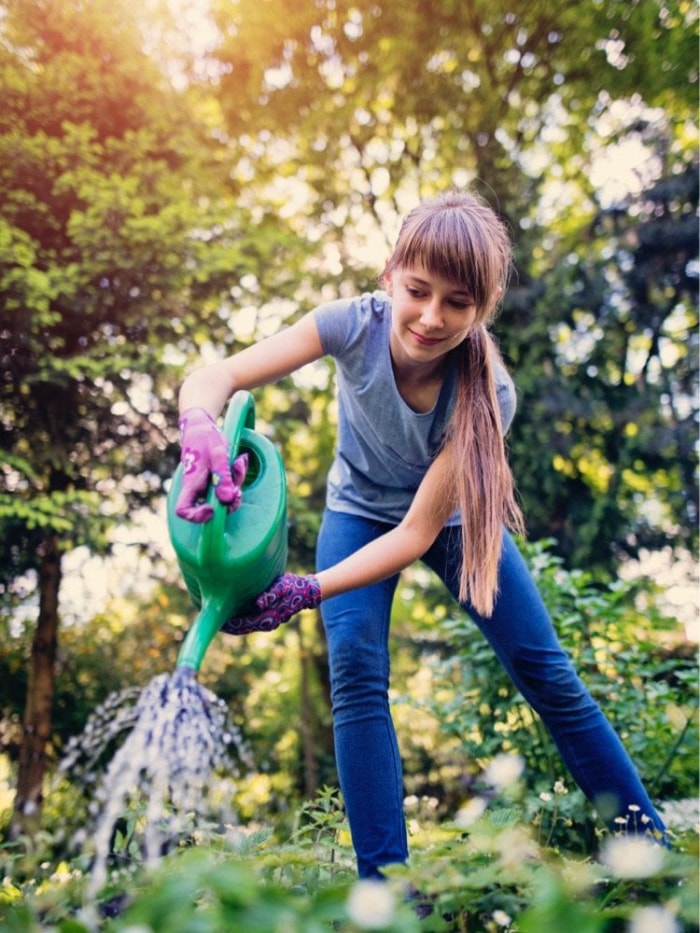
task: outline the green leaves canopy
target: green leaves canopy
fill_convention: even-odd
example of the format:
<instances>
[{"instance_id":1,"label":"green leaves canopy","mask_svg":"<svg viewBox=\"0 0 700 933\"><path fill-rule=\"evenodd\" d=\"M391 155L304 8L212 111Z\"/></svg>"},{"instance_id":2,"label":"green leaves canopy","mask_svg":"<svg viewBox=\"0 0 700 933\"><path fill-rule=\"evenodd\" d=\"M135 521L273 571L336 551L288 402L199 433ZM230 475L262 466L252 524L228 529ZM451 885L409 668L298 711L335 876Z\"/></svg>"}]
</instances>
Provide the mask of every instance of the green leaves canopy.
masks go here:
<instances>
[{"instance_id":1,"label":"green leaves canopy","mask_svg":"<svg viewBox=\"0 0 700 933\"><path fill-rule=\"evenodd\" d=\"M491 200L513 229L518 269L496 328L519 387L521 403L509 443L532 538L555 536L563 553L574 563L612 571L621 557L668 544L696 545L695 433L697 242L694 221L697 199L695 138L697 67L694 28L698 12L684 0L598 0L572 5L516 0L420 3L329 0L299 7L281 0L240 0L236 5L213 3L222 36L220 99L242 165L255 159L255 184L261 199L283 208L281 189L297 193L293 224L322 231L325 254L336 257L332 280L338 290L373 286L402 213L418 199L453 184L473 186ZM606 161L614 163L623 186L612 201L598 180ZM630 149L647 154L641 179L623 164Z\"/></svg>"},{"instance_id":2,"label":"green leaves canopy","mask_svg":"<svg viewBox=\"0 0 700 933\"><path fill-rule=\"evenodd\" d=\"M171 367L195 344L209 340L212 317L220 329L220 300L238 276L259 267L284 236L260 223L264 236L242 238L242 211L233 211L220 145L213 140L208 122L188 96L176 92L143 50L138 18L126 5L98 2L83 4L35 0L28 4L6 2L0 49L3 110L0 119L0 289L3 311L0 344L3 359L0 422L6 488L0 496L0 517L28 530L53 528L71 545L86 540L99 547L105 526L130 503L148 502L174 467L174 387ZM28 556L25 546L13 551L15 561Z\"/></svg>"}]
</instances>

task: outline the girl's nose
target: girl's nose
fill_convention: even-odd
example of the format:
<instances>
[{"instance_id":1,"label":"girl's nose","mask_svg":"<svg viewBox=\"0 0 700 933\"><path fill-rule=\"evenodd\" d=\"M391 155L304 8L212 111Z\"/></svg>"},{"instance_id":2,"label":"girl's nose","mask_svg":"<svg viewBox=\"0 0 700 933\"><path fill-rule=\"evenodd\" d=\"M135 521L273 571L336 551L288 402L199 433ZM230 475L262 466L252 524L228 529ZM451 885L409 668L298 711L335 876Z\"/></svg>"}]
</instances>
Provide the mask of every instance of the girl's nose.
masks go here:
<instances>
[{"instance_id":1,"label":"girl's nose","mask_svg":"<svg viewBox=\"0 0 700 933\"><path fill-rule=\"evenodd\" d=\"M421 322L425 327L432 328L437 328L442 327L443 323L441 304L439 297L435 297L424 306L421 316Z\"/></svg>"}]
</instances>

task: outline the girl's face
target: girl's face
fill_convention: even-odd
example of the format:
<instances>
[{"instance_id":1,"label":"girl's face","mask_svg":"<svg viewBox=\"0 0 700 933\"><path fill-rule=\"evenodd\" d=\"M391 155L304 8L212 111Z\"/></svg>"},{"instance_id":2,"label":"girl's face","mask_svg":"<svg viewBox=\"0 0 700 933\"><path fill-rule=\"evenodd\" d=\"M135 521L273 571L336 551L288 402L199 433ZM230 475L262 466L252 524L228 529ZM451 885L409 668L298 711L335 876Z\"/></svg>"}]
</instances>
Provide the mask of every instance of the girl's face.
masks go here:
<instances>
[{"instance_id":1,"label":"girl's face","mask_svg":"<svg viewBox=\"0 0 700 933\"><path fill-rule=\"evenodd\" d=\"M394 361L398 362L405 357L416 363L434 363L462 342L474 325L477 314L477 310L473 297L464 286L432 274L421 266L407 268L399 268L385 278L385 286L392 299L392 322L391 345Z\"/></svg>"}]
</instances>

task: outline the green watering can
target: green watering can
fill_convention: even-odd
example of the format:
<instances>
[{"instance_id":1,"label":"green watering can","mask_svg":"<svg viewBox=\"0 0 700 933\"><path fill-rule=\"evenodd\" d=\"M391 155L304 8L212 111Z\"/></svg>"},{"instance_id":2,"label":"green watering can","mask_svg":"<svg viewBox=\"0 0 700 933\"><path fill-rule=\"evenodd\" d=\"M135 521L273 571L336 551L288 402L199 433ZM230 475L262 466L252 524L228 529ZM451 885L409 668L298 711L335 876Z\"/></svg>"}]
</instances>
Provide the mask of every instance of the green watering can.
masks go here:
<instances>
[{"instance_id":1,"label":"green watering can","mask_svg":"<svg viewBox=\"0 0 700 933\"><path fill-rule=\"evenodd\" d=\"M227 507L219 502L211 485L205 499L214 509L213 517L207 523L197 524L178 517L174 509L182 486L182 465L177 467L168 496L167 507L169 533L188 592L199 611L182 645L176 667L199 670L204 654L222 625L247 605L285 570L287 558L287 499L284 467L278 451L269 440L254 431L255 415L254 401L250 392L235 392L228 406L222 430L230 446L230 461L243 452L248 453L249 463L242 489L242 503L237 511L229 513Z\"/></svg>"}]
</instances>

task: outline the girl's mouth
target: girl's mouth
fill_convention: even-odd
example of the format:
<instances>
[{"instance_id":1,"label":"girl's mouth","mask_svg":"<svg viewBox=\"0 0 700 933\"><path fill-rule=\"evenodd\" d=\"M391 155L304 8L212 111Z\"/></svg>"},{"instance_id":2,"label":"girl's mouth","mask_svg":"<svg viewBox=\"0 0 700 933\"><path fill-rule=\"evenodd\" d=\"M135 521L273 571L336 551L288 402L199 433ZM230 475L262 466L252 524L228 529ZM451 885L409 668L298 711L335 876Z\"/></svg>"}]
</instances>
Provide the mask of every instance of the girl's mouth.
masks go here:
<instances>
[{"instance_id":1,"label":"girl's mouth","mask_svg":"<svg viewBox=\"0 0 700 933\"><path fill-rule=\"evenodd\" d=\"M447 338L441 337L433 337L433 338L422 335L410 329L409 331L414 339L420 344L424 346L434 346L442 342Z\"/></svg>"}]
</instances>

